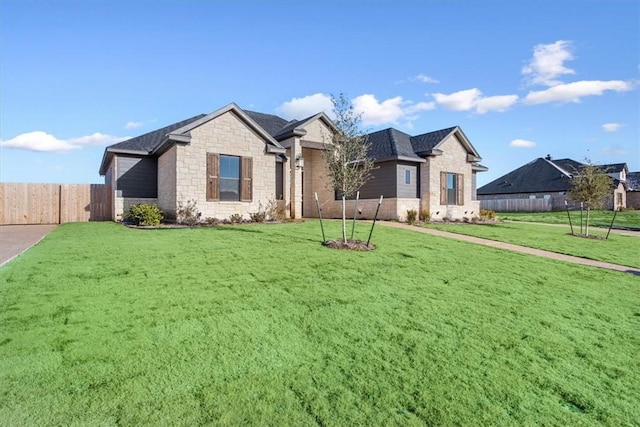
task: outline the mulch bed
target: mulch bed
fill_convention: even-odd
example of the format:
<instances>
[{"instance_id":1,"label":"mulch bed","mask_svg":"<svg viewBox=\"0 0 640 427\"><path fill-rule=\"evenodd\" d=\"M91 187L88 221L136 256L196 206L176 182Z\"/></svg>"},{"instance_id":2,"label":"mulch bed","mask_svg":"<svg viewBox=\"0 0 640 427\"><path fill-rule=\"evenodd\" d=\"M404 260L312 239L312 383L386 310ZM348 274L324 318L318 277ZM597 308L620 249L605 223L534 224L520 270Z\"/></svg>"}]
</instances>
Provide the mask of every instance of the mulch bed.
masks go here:
<instances>
[{"instance_id":1,"label":"mulch bed","mask_svg":"<svg viewBox=\"0 0 640 427\"><path fill-rule=\"evenodd\" d=\"M341 239L336 239L324 242L323 245L334 249L348 250L363 251L370 251L376 248L375 244L371 243L367 244L367 241L357 240L348 240L345 242Z\"/></svg>"}]
</instances>

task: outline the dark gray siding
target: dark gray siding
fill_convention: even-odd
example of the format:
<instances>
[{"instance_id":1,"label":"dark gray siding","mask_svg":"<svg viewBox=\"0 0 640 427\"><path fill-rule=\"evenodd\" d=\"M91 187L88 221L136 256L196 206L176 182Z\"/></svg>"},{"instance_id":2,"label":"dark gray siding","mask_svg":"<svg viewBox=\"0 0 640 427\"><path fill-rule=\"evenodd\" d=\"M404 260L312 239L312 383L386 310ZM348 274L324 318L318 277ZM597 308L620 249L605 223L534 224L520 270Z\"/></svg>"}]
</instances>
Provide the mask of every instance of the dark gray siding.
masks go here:
<instances>
[{"instance_id":1,"label":"dark gray siding","mask_svg":"<svg viewBox=\"0 0 640 427\"><path fill-rule=\"evenodd\" d=\"M370 179L360 188L360 199L373 199L378 198L382 195L386 198L393 198L397 197L397 185L398 173L395 161L376 163L377 168L372 171ZM404 174L402 180L404 181Z\"/></svg>"},{"instance_id":2,"label":"dark gray siding","mask_svg":"<svg viewBox=\"0 0 640 427\"><path fill-rule=\"evenodd\" d=\"M122 156L118 156L117 161L117 170L116 183L118 195L122 197L143 198L157 198L157 161L155 158Z\"/></svg>"},{"instance_id":3,"label":"dark gray siding","mask_svg":"<svg viewBox=\"0 0 640 427\"><path fill-rule=\"evenodd\" d=\"M418 191L418 184L419 180L417 166L415 163L411 163L399 162L397 166L397 176L396 180L397 184L397 198L419 198ZM406 174L408 170L410 177L409 184L406 183Z\"/></svg>"}]
</instances>

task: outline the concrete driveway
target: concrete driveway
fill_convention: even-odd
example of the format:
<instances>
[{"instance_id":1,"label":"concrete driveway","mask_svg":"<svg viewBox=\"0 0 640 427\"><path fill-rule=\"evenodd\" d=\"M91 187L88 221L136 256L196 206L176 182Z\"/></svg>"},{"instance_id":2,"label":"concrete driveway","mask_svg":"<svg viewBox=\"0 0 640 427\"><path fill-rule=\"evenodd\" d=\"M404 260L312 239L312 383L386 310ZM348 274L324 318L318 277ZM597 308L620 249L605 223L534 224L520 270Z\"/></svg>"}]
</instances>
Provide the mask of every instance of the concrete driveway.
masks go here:
<instances>
[{"instance_id":1,"label":"concrete driveway","mask_svg":"<svg viewBox=\"0 0 640 427\"><path fill-rule=\"evenodd\" d=\"M0 267L19 255L40 241L50 232L57 227L56 223L51 225L0 225Z\"/></svg>"}]
</instances>

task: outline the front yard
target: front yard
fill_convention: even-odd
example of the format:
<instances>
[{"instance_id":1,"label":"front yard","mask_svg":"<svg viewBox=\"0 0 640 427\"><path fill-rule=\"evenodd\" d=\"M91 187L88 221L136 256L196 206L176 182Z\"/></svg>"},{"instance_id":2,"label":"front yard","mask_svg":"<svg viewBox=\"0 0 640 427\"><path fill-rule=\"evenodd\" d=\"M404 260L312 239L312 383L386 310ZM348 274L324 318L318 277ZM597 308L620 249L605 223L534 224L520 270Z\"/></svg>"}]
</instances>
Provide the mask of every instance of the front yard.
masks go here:
<instances>
[{"instance_id":1,"label":"front yard","mask_svg":"<svg viewBox=\"0 0 640 427\"><path fill-rule=\"evenodd\" d=\"M571 235L569 226L530 223L514 221L505 223L485 224L451 223L431 223L424 227L462 234L539 249L632 267L640 268L640 237L621 235L612 232L607 240L604 239L608 230L597 229L590 229L590 235L600 239L589 239ZM580 230L574 226L574 230L577 234Z\"/></svg>"},{"instance_id":2,"label":"front yard","mask_svg":"<svg viewBox=\"0 0 640 427\"><path fill-rule=\"evenodd\" d=\"M563 263L401 230L377 226L373 240L379 247L373 252L344 252L321 247L319 223L312 221L297 224L257 225L192 229L136 230L109 223L64 224L33 249L0 269L0 424L5 425L304 425L631 425L640 419L640 382L637 375L637 357L640 351L640 278L631 275ZM339 223L328 223L330 237L339 237ZM358 237L366 238L368 224L359 224Z\"/></svg>"}]
</instances>

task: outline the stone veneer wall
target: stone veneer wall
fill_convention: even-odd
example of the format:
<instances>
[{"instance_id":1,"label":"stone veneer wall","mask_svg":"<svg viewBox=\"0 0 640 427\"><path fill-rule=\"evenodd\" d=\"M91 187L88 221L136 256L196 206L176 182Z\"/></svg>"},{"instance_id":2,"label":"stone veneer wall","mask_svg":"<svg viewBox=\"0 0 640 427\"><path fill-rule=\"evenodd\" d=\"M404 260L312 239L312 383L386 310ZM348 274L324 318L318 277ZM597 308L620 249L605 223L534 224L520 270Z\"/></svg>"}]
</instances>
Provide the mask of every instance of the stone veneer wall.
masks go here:
<instances>
[{"instance_id":1,"label":"stone veneer wall","mask_svg":"<svg viewBox=\"0 0 640 427\"><path fill-rule=\"evenodd\" d=\"M440 156L429 157L427 163L422 165L421 174L422 207L429 209L432 220L470 218L479 216L480 201L473 200L473 177L472 164L467 161L467 152L461 143L454 134L444 141L438 148L444 153ZM464 205L440 205L440 172L450 172L464 175Z\"/></svg>"},{"instance_id":2,"label":"stone veneer wall","mask_svg":"<svg viewBox=\"0 0 640 427\"><path fill-rule=\"evenodd\" d=\"M157 176L158 182L158 206L164 213L166 219L175 219L177 203L176 198L176 170L177 146L173 146L160 156L158 160L158 172Z\"/></svg>"},{"instance_id":3,"label":"stone veneer wall","mask_svg":"<svg viewBox=\"0 0 640 427\"><path fill-rule=\"evenodd\" d=\"M203 218L214 217L220 219L228 218L234 214L240 214L247 220L250 213L258 211L261 203L263 207L270 201L275 199L275 168L276 160L274 154L266 154L266 141L251 129L233 112L229 111L191 130L191 141L188 145L176 145L176 169L178 173L176 180L175 203L195 200ZM252 183L252 202L206 202L207 170L207 153L216 153L225 155L253 157Z\"/></svg>"},{"instance_id":4,"label":"stone veneer wall","mask_svg":"<svg viewBox=\"0 0 640 427\"><path fill-rule=\"evenodd\" d=\"M378 213L378 219L383 220L394 220L405 221L407 210L415 210L419 213L420 199L389 198L383 200ZM358 201L358 219L373 219L379 202L379 199L362 199ZM332 218L336 219L342 217L342 200L326 200L321 203L322 214L323 218ZM354 218L355 200L347 200L345 204L345 209L347 218ZM313 214L309 217L318 217L315 202L313 208Z\"/></svg>"}]
</instances>

